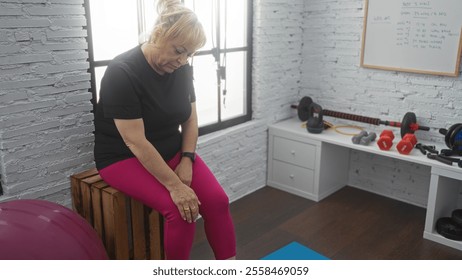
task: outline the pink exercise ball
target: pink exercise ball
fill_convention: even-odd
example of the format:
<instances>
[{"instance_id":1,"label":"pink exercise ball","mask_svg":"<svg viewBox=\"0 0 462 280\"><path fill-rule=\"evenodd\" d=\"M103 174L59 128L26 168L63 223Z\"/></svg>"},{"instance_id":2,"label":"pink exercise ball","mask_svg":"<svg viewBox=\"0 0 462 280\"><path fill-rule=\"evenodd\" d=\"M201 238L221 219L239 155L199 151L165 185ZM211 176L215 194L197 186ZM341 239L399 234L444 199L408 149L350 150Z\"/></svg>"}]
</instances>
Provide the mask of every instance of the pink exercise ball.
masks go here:
<instances>
[{"instance_id":1,"label":"pink exercise ball","mask_svg":"<svg viewBox=\"0 0 462 280\"><path fill-rule=\"evenodd\" d=\"M104 260L108 259L103 243L94 229L90 226L86 220L71 210L59 204L43 200L15 200L0 203L0 260Z\"/></svg>"}]
</instances>

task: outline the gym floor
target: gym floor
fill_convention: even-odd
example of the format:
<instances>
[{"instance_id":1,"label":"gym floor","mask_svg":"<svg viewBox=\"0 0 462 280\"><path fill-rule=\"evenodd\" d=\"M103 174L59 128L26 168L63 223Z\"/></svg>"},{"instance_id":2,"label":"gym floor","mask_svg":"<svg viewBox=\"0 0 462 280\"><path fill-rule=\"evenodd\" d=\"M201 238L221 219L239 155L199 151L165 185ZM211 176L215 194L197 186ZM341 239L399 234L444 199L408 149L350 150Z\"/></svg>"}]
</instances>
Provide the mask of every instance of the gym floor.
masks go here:
<instances>
[{"instance_id":1,"label":"gym floor","mask_svg":"<svg viewBox=\"0 0 462 280\"><path fill-rule=\"evenodd\" d=\"M231 209L236 228L238 259L257 260L293 241L298 242L333 260L462 260L462 251L457 250L423 238L426 209L347 186L318 203L269 187L265 187L231 204ZM202 219L197 228L191 259L213 259L213 254L205 238Z\"/></svg>"}]
</instances>

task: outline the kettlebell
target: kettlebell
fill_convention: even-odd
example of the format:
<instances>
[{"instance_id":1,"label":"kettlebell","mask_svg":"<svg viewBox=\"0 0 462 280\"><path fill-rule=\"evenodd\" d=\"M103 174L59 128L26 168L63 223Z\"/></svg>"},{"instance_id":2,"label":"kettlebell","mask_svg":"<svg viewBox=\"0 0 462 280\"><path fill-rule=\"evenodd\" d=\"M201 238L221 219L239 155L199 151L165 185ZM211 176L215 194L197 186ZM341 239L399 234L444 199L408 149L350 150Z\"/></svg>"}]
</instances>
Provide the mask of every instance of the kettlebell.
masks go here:
<instances>
[{"instance_id":1,"label":"kettlebell","mask_svg":"<svg viewBox=\"0 0 462 280\"><path fill-rule=\"evenodd\" d=\"M324 127L323 118L322 107L318 104L314 103L310 103L308 111L309 111L309 117L307 123L307 128L308 132L318 134L322 132Z\"/></svg>"}]
</instances>

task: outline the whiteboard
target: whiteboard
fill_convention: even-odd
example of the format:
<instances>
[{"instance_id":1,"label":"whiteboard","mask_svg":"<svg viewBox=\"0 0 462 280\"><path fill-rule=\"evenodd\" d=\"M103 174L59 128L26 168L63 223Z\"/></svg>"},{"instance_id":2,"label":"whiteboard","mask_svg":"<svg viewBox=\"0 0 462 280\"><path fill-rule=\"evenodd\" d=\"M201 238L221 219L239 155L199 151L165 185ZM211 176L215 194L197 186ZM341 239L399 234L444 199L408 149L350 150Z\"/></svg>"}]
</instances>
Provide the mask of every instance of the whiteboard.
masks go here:
<instances>
[{"instance_id":1,"label":"whiteboard","mask_svg":"<svg viewBox=\"0 0 462 280\"><path fill-rule=\"evenodd\" d=\"M462 38L462 0L365 0L365 12L360 64L363 67L399 71L452 76L458 76L461 58Z\"/></svg>"}]
</instances>

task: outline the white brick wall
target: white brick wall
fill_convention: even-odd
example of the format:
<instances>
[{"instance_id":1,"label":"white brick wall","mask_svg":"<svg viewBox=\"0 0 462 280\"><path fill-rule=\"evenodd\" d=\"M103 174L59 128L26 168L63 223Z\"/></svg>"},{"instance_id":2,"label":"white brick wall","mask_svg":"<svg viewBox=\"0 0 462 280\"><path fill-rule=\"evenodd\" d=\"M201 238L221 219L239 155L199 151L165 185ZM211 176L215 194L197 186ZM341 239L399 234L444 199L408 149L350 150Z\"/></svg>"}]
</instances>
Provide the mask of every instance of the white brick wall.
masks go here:
<instances>
[{"instance_id":1,"label":"white brick wall","mask_svg":"<svg viewBox=\"0 0 462 280\"><path fill-rule=\"evenodd\" d=\"M83 0L1 0L0 5L0 165L1 179L4 195L0 197L0 201L21 198L44 198L70 206L69 175L92 166L93 118L91 111L90 75L88 73L87 48Z\"/></svg>"},{"instance_id":2,"label":"white brick wall","mask_svg":"<svg viewBox=\"0 0 462 280\"><path fill-rule=\"evenodd\" d=\"M420 124L432 127L430 132L417 131L416 136L421 143L438 143L444 146L444 137L437 132L439 128L461 122L462 114L462 76L455 77L457 78L367 69L359 67L364 10L363 11L364 0L312 0L305 3L304 39L301 92L300 96L310 96L324 108L379 118L385 120L400 121L406 112L414 111ZM427 171L423 172L421 167L363 153L355 152L351 158L350 180L348 184L422 206L426 205L429 175ZM375 130L379 133L388 126L371 126L367 129ZM393 129L399 137L399 129Z\"/></svg>"},{"instance_id":3,"label":"white brick wall","mask_svg":"<svg viewBox=\"0 0 462 280\"><path fill-rule=\"evenodd\" d=\"M200 137L198 144L198 153L208 165L224 188L228 195L231 201L233 201L250 193L266 185L267 128L266 121L252 121L231 128L226 130Z\"/></svg>"},{"instance_id":4,"label":"white brick wall","mask_svg":"<svg viewBox=\"0 0 462 280\"><path fill-rule=\"evenodd\" d=\"M271 123L291 116L290 105L297 102L300 91L302 58L303 32L303 13L304 1L300 0L289 1L279 0L254 0L254 17L253 72L253 93L254 115L255 119L265 119Z\"/></svg>"}]
</instances>

